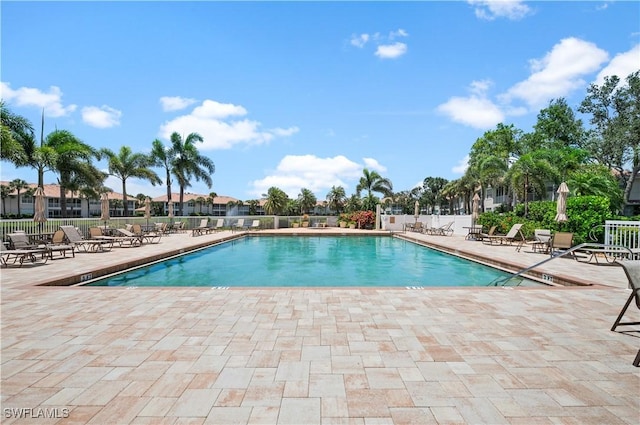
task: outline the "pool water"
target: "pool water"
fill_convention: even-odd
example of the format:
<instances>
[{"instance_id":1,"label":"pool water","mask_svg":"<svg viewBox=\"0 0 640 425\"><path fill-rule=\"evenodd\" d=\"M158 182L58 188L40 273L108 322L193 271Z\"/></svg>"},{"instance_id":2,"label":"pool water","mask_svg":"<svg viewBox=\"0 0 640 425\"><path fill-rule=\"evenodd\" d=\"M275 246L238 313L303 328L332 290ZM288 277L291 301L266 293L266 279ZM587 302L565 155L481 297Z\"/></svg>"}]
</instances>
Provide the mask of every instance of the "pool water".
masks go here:
<instances>
[{"instance_id":1,"label":"pool water","mask_svg":"<svg viewBox=\"0 0 640 425\"><path fill-rule=\"evenodd\" d=\"M410 286L432 287L485 286L495 279L507 276L504 272L393 237L353 236L284 237L272 236L245 237L90 283L89 286L106 286L237 287L402 287Z\"/></svg>"}]
</instances>

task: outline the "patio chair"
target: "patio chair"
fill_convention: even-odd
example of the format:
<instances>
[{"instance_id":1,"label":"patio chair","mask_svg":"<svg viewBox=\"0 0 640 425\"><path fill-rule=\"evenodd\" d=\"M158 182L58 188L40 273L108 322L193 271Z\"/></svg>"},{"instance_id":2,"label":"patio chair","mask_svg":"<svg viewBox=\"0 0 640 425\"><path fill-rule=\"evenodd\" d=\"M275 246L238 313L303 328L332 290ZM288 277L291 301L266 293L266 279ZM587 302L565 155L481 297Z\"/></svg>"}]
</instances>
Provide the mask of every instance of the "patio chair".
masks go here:
<instances>
[{"instance_id":1,"label":"patio chair","mask_svg":"<svg viewBox=\"0 0 640 425\"><path fill-rule=\"evenodd\" d=\"M48 252L50 259L53 259L53 253L57 252L61 253L64 258L66 258L66 252L71 251L73 257L75 258L75 246L68 244L64 243L65 236L64 231L58 230L53 234L51 242L46 245L46 248Z\"/></svg>"},{"instance_id":2,"label":"patio chair","mask_svg":"<svg viewBox=\"0 0 640 425\"><path fill-rule=\"evenodd\" d=\"M423 223L419 221L415 223L414 222L413 229L412 227L411 231L422 233L424 229Z\"/></svg>"},{"instance_id":3,"label":"patio chair","mask_svg":"<svg viewBox=\"0 0 640 425\"><path fill-rule=\"evenodd\" d=\"M89 230L91 239L111 241L118 244L119 247L136 247L141 246L141 241L139 237L133 236L109 236L103 235L101 228L97 227L90 227Z\"/></svg>"},{"instance_id":4,"label":"patio chair","mask_svg":"<svg viewBox=\"0 0 640 425\"><path fill-rule=\"evenodd\" d=\"M552 236L550 229L534 229L534 240L531 242L533 251L536 252L548 253L550 249L550 244Z\"/></svg>"},{"instance_id":5,"label":"patio chair","mask_svg":"<svg viewBox=\"0 0 640 425\"><path fill-rule=\"evenodd\" d=\"M33 244L29 241L29 238L26 233L22 232L17 232L13 233L9 233L8 235L11 245L11 249L37 249L39 245Z\"/></svg>"},{"instance_id":6,"label":"patio chair","mask_svg":"<svg viewBox=\"0 0 640 425\"><path fill-rule=\"evenodd\" d=\"M215 224L213 224L211 228L213 232L220 230L224 227L224 219L221 218L216 220Z\"/></svg>"},{"instance_id":7,"label":"patio chair","mask_svg":"<svg viewBox=\"0 0 640 425\"><path fill-rule=\"evenodd\" d=\"M487 233L485 233L481 232L480 234L476 235L476 240L479 241L483 241L485 238L488 239L494 236L497 226L493 225L495 226L491 226L491 227Z\"/></svg>"},{"instance_id":8,"label":"patio chair","mask_svg":"<svg viewBox=\"0 0 640 425\"><path fill-rule=\"evenodd\" d=\"M113 246L113 241L104 240L86 239L81 235L77 228L71 225L64 225L59 227L63 232L68 242L80 250L81 249L87 252L104 252L111 249Z\"/></svg>"},{"instance_id":9,"label":"patio chair","mask_svg":"<svg viewBox=\"0 0 640 425\"><path fill-rule=\"evenodd\" d=\"M518 241L519 236L519 244L517 248L518 252L525 240L525 238L521 231L522 223L515 223L506 235L496 235L488 236L485 241L483 238L483 242L491 245L498 244L507 244L511 245L513 242Z\"/></svg>"},{"instance_id":10,"label":"patio chair","mask_svg":"<svg viewBox=\"0 0 640 425\"><path fill-rule=\"evenodd\" d=\"M636 325L640 325L640 322L621 322L623 317L631 303L635 298L635 303L640 311L640 260L623 260L621 261L617 261L623 268L628 279L629 287L631 288L631 292L624 306L620 312L611 329L611 331L615 331L618 326Z\"/></svg>"},{"instance_id":11,"label":"patio chair","mask_svg":"<svg viewBox=\"0 0 640 425\"><path fill-rule=\"evenodd\" d=\"M252 223L249 228L251 230L259 230L260 228L260 220L253 220Z\"/></svg>"},{"instance_id":12,"label":"patio chair","mask_svg":"<svg viewBox=\"0 0 640 425\"><path fill-rule=\"evenodd\" d=\"M158 232L155 231L145 232L142 230L142 226L139 224L133 224L131 232L136 236L141 237L144 242L149 243L159 243L162 235Z\"/></svg>"},{"instance_id":13,"label":"patio chair","mask_svg":"<svg viewBox=\"0 0 640 425\"><path fill-rule=\"evenodd\" d=\"M26 262L34 264L41 260L43 264L47 262L49 256L46 248L18 249L8 249L4 243L0 243L0 265L6 267L10 264L14 264L17 262L20 268Z\"/></svg>"},{"instance_id":14,"label":"patio chair","mask_svg":"<svg viewBox=\"0 0 640 425\"><path fill-rule=\"evenodd\" d=\"M573 246L573 233L565 232L555 232L551 238L549 251L551 256L556 256L569 249ZM572 252L571 256L575 259L575 256Z\"/></svg>"},{"instance_id":15,"label":"patio chair","mask_svg":"<svg viewBox=\"0 0 640 425\"><path fill-rule=\"evenodd\" d=\"M452 220L444 225L436 228L431 228L431 230L429 234L433 235L448 236L452 235L454 231L452 227L454 223Z\"/></svg>"}]
</instances>

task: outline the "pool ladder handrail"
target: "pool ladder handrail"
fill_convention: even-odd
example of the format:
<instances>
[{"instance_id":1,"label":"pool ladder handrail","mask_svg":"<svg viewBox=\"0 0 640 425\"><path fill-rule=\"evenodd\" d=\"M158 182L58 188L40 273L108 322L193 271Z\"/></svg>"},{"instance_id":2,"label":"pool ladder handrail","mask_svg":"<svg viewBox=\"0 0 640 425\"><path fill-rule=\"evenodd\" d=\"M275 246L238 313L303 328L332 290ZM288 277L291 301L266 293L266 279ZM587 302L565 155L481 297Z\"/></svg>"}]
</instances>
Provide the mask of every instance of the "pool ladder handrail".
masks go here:
<instances>
[{"instance_id":1,"label":"pool ladder handrail","mask_svg":"<svg viewBox=\"0 0 640 425\"><path fill-rule=\"evenodd\" d=\"M598 252L605 252L610 249L619 253L627 251L629 258L633 258L634 252L629 248L622 245L606 244L590 242L586 242L572 247L564 251L559 252L555 254L552 252L550 257L509 276L495 279L486 286L507 286L506 283L511 280L541 265L553 260L567 255L571 255L575 253L575 251L588 249L589 248L599 248ZM523 279L521 279L515 286L519 286Z\"/></svg>"}]
</instances>

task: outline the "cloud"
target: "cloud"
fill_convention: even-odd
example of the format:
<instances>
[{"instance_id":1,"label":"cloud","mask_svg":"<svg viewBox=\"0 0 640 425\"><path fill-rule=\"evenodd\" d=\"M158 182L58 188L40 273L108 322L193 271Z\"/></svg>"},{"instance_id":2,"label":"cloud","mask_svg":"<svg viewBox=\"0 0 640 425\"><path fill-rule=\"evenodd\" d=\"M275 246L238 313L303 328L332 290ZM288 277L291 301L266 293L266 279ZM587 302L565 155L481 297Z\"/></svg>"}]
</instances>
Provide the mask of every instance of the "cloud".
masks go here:
<instances>
[{"instance_id":1,"label":"cloud","mask_svg":"<svg viewBox=\"0 0 640 425\"><path fill-rule=\"evenodd\" d=\"M458 164L453 167L451 171L456 174L460 174L461 175L465 173L468 167L468 163L470 158L468 154L465 157L458 162Z\"/></svg>"},{"instance_id":2,"label":"cloud","mask_svg":"<svg viewBox=\"0 0 640 425\"><path fill-rule=\"evenodd\" d=\"M122 112L106 105L99 107L93 106L83 107L81 111L83 121L88 125L98 128L108 128L120 125L120 119Z\"/></svg>"},{"instance_id":3,"label":"cloud","mask_svg":"<svg viewBox=\"0 0 640 425\"><path fill-rule=\"evenodd\" d=\"M160 98L160 102L162 106L163 111L167 112L170 111L174 111L184 109L189 106L197 102L197 99L178 97L180 96L168 97L170 96L165 96Z\"/></svg>"},{"instance_id":4,"label":"cloud","mask_svg":"<svg viewBox=\"0 0 640 425\"><path fill-rule=\"evenodd\" d=\"M359 48L363 48L367 42L368 42L370 37L369 34L364 34L356 35L352 35L350 42L350 44L354 46Z\"/></svg>"},{"instance_id":5,"label":"cloud","mask_svg":"<svg viewBox=\"0 0 640 425\"><path fill-rule=\"evenodd\" d=\"M319 200L324 199L332 186L343 186L346 190L349 186L348 182L357 180L361 177L364 166L341 155L333 157L321 158L314 155L287 155L280 161L275 170L271 171L268 176L250 183L250 193L254 196L259 197L267 192L270 187L275 186L283 190L290 197L295 198L303 187L315 193ZM372 164L385 170L375 159L367 158L364 164Z\"/></svg>"},{"instance_id":6,"label":"cloud","mask_svg":"<svg viewBox=\"0 0 640 425\"><path fill-rule=\"evenodd\" d=\"M437 107L437 111L447 116L454 121L472 127L480 129L485 129L490 128L503 121L505 117L505 113L487 97L486 93L492 84L489 80L481 80L471 82L469 90L472 94L468 97L453 97L443 104Z\"/></svg>"},{"instance_id":7,"label":"cloud","mask_svg":"<svg viewBox=\"0 0 640 425\"><path fill-rule=\"evenodd\" d=\"M51 86L48 92L44 92L36 88L25 87L21 87L15 90L11 89L10 83L0 82L0 87L3 99L8 102L20 107L35 107L39 109L44 109L45 116L56 117L67 116L76 110L77 105L71 104L64 107L62 103L62 92L58 86Z\"/></svg>"},{"instance_id":8,"label":"cloud","mask_svg":"<svg viewBox=\"0 0 640 425\"><path fill-rule=\"evenodd\" d=\"M173 132L177 132L181 134L198 133L203 137L204 142L201 146L203 150L229 149L236 145L255 145L267 143L277 137L285 137L296 133L300 130L296 127L261 130L261 123L247 119L234 120L235 117L244 117L248 111L242 106L221 103L211 100L206 100L193 109L190 114L177 117L160 125L159 136L168 139Z\"/></svg>"},{"instance_id":9,"label":"cloud","mask_svg":"<svg viewBox=\"0 0 640 425\"><path fill-rule=\"evenodd\" d=\"M599 86L603 84L605 76L611 76L615 75L619 77L621 81L625 81L627 76L639 69L640 48L640 44L638 44L626 52L618 54L610 61L610 63L599 72L594 83Z\"/></svg>"},{"instance_id":10,"label":"cloud","mask_svg":"<svg viewBox=\"0 0 640 425\"><path fill-rule=\"evenodd\" d=\"M575 38L567 38L562 40L557 44L541 59L534 59L530 61L532 74L528 79L513 86L500 98L509 104L513 99L520 99L527 103L531 109L536 109L545 105L550 99L564 97L576 90L582 88L586 84L582 77L595 71L609 58L607 52L599 48L595 44Z\"/></svg>"},{"instance_id":11,"label":"cloud","mask_svg":"<svg viewBox=\"0 0 640 425\"><path fill-rule=\"evenodd\" d=\"M383 59L394 59L399 57L403 55L407 52L407 46L405 43L398 42L386 45L379 45L376 50L375 55Z\"/></svg>"},{"instance_id":12,"label":"cloud","mask_svg":"<svg viewBox=\"0 0 640 425\"><path fill-rule=\"evenodd\" d=\"M379 172L386 172L387 168L379 163L378 161L372 158L363 158L363 161L367 169Z\"/></svg>"},{"instance_id":13,"label":"cloud","mask_svg":"<svg viewBox=\"0 0 640 425\"><path fill-rule=\"evenodd\" d=\"M493 20L497 18L505 18L511 20L519 20L532 13L532 10L520 0L468 0L467 2L475 8L475 13L476 17L486 20Z\"/></svg>"}]
</instances>

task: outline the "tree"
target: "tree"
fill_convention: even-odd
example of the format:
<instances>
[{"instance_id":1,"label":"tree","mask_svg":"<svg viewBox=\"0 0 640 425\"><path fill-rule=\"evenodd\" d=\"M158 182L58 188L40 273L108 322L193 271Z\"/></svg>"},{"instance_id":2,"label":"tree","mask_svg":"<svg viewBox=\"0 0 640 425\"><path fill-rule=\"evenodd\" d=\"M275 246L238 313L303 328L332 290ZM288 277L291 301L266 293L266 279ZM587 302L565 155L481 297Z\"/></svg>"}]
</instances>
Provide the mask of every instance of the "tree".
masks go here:
<instances>
[{"instance_id":1,"label":"tree","mask_svg":"<svg viewBox=\"0 0 640 425\"><path fill-rule=\"evenodd\" d=\"M13 180L9 183L9 186L12 192L16 191L17 195L18 213L17 213L19 218L21 215L20 205L21 203L21 199L20 195L22 190L27 189L29 186L27 182L23 180L18 178Z\"/></svg>"},{"instance_id":2,"label":"tree","mask_svg":"<svg viewBox=\"0 0 640 425\"><path fill-rule=\"evenodd\" d=\"M197 133L191 133L183 140L181 136L176 132L171 134L171 147L173 158L171 163L173 176L175 176L180 188L180 197L179 201L180 207L180 215L184 214L183 213L184 189L191 185L190 181L193 177L198 181L203 181L210 189L213 184L211 176L215 171L215 165L209 158L200 154L197 148L196 144L204 141L202 137Z\"/></svg>"},{"instance_id":3,"label":"tree","mask_svg":"<svg viewBox=\"0 0 640 425\"><path fill-rule=\"evenodd\" d=\"M329 208L333 210L339 215L343 209L346 201L346 196L345 189L341 186L335 187L337 186L333 186L329 192L326 197L328 202Z\"/></svg>"},{"instance_id":4,"label":"tree","mask_svg":"<svg viewBox=\"0 0 640 425\"><path fill-rule=\"evenodd\" d=\"M206 203L206 199L202 196L198 196L194 201L195 201L195 203L199 205L199 214L202 214L202 206Z\"/></svg>"},{"instance_id":5,"label":"tree","mask_svg":"<svg viewBox=\"0 0 640 425\"><path fill-rule=\"evenodd\" d=\"M625 186L623 201L627 204L633 183L640 170L640 69L626 77L626 84L620 84L619 76L608 76L602 85L591 84L587 91L587 96L578 108L579 112L592 115L590 122L593 126L589 133L587 148L599 163L617 171ZM631 164L631 173L625 173L625 164Z\"/></svg>"},{"instance_id":6,"label":"tree","mask_svg":"<svg viewBox=\"0 0 640 425\"><path fill-rule=\"evenodd\" d=\"M249 207L249 215L257 215L258 211L259 204L260 204L259 200L252 199L254 200L249 200L245 201L245 205L246 203Z\"/></svg>"},{"instance_id":7,"label":"tree","mask_svg":"<svg viewBox=\"0 0 640 425\"><path fill-rule=\"evenodd\" d=\"M270 187L268 190L266 195L262 195L267 199L264 205L265 212L270 215L278 215L282 213L285 209L289 198L285 192L280 189L276 187Z\"/></svg>"},{"instance_id":8,"label":"tree","mask_svg":"<svg viewBox=\"0 0 640 425\"><path fill-rule=\"evenodd\" d=\"M104 174L89 162L94 158L98 158L99 154L95 149L83 142L70 132L66 130L56 130L48 135L41 149L36 149L34 155L39 164L44 167L48 160L39 163L40 154L44 149L51 154L50 158L53 163L53 170L59 174L58 180L60 187L60 204L62 217L66 219L67 213L66 192L73 183L74 179L79 178L88 184L96 187L101 185L104 178Z\"/></svg>"},{"instance_id":9,"label":"tree","mask_svg":"<svg viewBox=\"0 0 640 425\"><path fill-rule=\"evenodd\" d=\"M507 173L506 179L511 185L515 193L519 193L524 199L524 214L526 218L528 214L528 194L532 191L540 195L546 193L546 183L550 180L557 180L558 174L556 170L543 156L541 152L537 151L522 156L514 163Z\"/></svg>"},{"instance_id":10,"label":"tree","mask_svg":"<svg viewBox=\"0 0 640 425\"><path fill-rule=\"evenodd\" d=\"M7 185L0 185L0 197L2 200L2 209L3 207L2 215L6 217L6 200L9 196L12 191L12 189Z\"/></svg>"},{"instance_id":11,"label":"tree","mask_svg":"<svg viewBox=\"0 0 640 425\"><path fill-rule=\"evenodd\" d=\"M445 186L448 182L448 180L440 177L426 177L423 182L423 193L421 198L420 203L428 207L430 206L432 211L434 211L436 205L440 207L442 202L445 200L441 193L440 193Z\"/></svg>"},{"instance_id":12,"label":"tree","mask_svg":"<svg viewBox=\"0 0 640 425\"><path fill-rule=\"evenodd\" d=\"M167 202L171 201L171 180L172 166L175 156L174 151L170 148L166 148L159 139L155 139L152 143L152 147L150 155L153 166L162 167L165 172L165 182L167 189Z\"/></svg>"},{"instance_id":13,"label":"tree","mask_svg":"<svg viewBox=\"0 0 640 425\"><path fill-rule=\"evenodd\" d=\"M129 178L138 178L147 180L154 186L162 182L155 172L149 168L153 163L152 159L147 155L140 153L133 153L130 147L126 146L122 146L117 154L107 148L103 148L100 152L108 158L108 174L115 177L122 181L123 202L124 206L123 215L128 217L128 205L127 198L126 183Z\"/></svg>"},{"instance_id":14,"label":"tree","mask_svg":"<svg viewBox=\"0 0 640 425\"><path fill-rule=\"evenodd\" d=\"M365 168L357 186L356 191L359 197L361 191L364 190L368 193L364 198L363 206L369 210L375 210L375 206L377 203L377 199L373 194L373 192L380 193L385 196L389 196L393 191L393 187L391 182L389 179L381 177L376 171L370 171L366 168Z\"/></svg>"},{"instance_id":15,"label":"tree","mask_svg":"<svg viewBox=\"0 0 640 425\"><path fill-rule=\"evenodd\" d=\"M310 189L302 188L300 193L298 196L298 200L302 213L309 214L314 207L315 207L317 203L317 198Z\"/></svg>"},{"instance_id":16,"label":"tree","mask_svg":"<svg viewBox=\"0 0 640 425\"><path fill-rule=\"evenodd\" d=\"M22 146L25 138L34 137L34 130L30 121L19 115L15 114L6 107L5 102L0 100L0 159L9 161L17 165L24 162L25 156Z\"/></svg>"},{"instance_id":17,"label":"tree","mask_svg":"<svg viewBox=\"0 0 640 425\"><path fill-rule=\"evenodd\" d=\"M213 210L215 203L215 198L218 196L216 192L210 192L208 197L207 198L206 202L210 205L211 205L212 210Z\"/></svg>"},{"instance_id":18,"label":"tree","mask_svg":"<svg viewBox=\"0 0 640 425\"><path fill-rule=\"evenodd\" d=\"M598 196L608 198L613 209L620 210L623 202L623 193L617 181L608 168L598 164L589 164L572 173L567 180L567 184L572 194L576 196Z\"/></svg>"}]
</instances>

